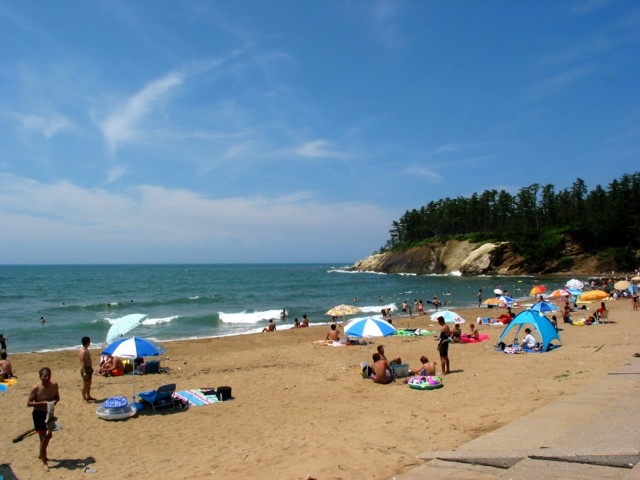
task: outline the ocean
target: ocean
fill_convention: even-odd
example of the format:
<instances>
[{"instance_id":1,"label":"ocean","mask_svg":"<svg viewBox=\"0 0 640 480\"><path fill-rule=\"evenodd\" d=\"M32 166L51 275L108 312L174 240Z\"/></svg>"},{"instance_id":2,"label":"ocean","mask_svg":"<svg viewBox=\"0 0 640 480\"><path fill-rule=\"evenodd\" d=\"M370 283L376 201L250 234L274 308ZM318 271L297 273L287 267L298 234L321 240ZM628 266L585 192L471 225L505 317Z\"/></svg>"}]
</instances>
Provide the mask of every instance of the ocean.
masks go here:
<instances>
[{"instance_id":1,"label":"ocean","mask_svg":"<svg viewBox=\"0 0 640 480\"><path fill-rule=\"evenodd\" d=\"M456 275L381 274L370 272L349 272L343 264L282 264L226 265L126 265L0 266L0 331L7 339L7 351L12 353L72 349L78 348L82 335L91 337L93 346L104 346L108 330L117 319L133 313L143 314L148 317L129 334L164 341L257 333L273 318L278 329L291 328L294 319L306 314L312 324L331 322L325 312L336 304L358 305L362 312L347 319L379 314L382 307L390 307L395 317L404 299L412 305L415 299L423 299L426 311L433 311L433 307L425 303L437 296L448 309L477 307L477 291L483 288L484 298L492 297L494 288L506 290L515 298L532 301L528 291L537 283L546 283L549 291L562 287L567 279L536 277L463 277ZM282 308L287 312L286 321L279 319Z\"/></svg>"}]
</instances>

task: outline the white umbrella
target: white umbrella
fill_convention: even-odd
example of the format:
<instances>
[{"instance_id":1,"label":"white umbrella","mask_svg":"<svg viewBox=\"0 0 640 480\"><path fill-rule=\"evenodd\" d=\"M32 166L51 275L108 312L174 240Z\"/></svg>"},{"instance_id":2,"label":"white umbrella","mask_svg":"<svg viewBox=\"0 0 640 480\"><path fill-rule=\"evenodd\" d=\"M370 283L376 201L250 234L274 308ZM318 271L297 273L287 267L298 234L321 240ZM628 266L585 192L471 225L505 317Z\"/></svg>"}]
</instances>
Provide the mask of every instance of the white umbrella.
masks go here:
<instances>
[{"instance_id":1,"label":"white umbrella","mask_svg":"<svg viewBox=\"0 0 640 480\"><path fill-rule=\"evenodd\" d=\"M569 289L577 289L581 290L585 287L583 282L579 280L574 278L566 282L566 287Z\"/></svg>"},{"instance_id":2,"label":"white umbrella","mask_svg":"<svg viewBox=\"0 0 640 480\"><path fill-rule=\"evenodd\" d=\"M448 310L436 312L430 316L432 321L437 321L437 317L443 316L446 323L452 323L459 324L466 323L465 319L453 311Z\"/></svg>"},{"instance_id":3,"label":"white umbrella","mask_svg":"<svg viewBox=\"0 0 640 480\"><path fill-rule=\"evenodd\" d=\"M498 295L502 295L504 293L501 289L497 288L495 289L494 290L494 294Z\"/></svg>"},{"instance_id":4,"label":"white umbrella","mask_svg":"<svg viewBox=\"0 0 640 480\"><path fill-rule=\"evenodd\" d=\"M105 343L110 344L120 337L124 335L138 326L148 317L144 314L131 314L116 319L108 331Z\"/></svg>"}]
</instances>

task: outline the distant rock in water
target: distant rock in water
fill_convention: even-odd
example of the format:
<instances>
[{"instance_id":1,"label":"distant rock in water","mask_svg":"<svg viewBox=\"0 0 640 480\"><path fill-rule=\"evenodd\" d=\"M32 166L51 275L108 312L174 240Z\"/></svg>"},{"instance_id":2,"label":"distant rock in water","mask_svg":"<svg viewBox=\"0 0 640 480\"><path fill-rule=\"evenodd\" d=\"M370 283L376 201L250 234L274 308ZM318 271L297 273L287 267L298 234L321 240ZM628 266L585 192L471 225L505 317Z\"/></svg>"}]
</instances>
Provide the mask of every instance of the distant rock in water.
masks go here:
<instances>
[{"instance_id":1,"label":"distant rock in water","mask_svg":"<svg viewBox=\"0 0 640 480\"><path fill-rule=\"evenodd\" d=\"M450 240L444 243L435 242L425 245L408 249L404 251L377 253L355 263L350 269L357 271L371 271L389 273L444 274L458 273L464 276L491 275L558 274L571 273L585 275L597 273L599 268L595 259L575 250L575 245L567 245L567 249L572 248L571 252L567 251L563 257L563 262L548 262L542 271L535 271L528 265L523 257L513 252L509 242L489 243L473 243L466 240ZM574 261L566 261L569 256Z\"/></svg>"}]
</instances>

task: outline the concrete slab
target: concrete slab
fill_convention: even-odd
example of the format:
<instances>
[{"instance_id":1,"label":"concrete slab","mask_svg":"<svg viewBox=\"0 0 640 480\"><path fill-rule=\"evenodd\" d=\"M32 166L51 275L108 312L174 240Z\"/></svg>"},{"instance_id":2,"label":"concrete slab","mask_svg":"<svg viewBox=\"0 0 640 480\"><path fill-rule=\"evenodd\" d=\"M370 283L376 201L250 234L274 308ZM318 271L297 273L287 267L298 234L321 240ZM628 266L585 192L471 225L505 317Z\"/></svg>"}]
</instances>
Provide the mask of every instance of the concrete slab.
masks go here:
<instances>
[{"instance_id":1,"label":"concrete slab","mask_svg":"<svg viewBox=\"0 0 640 480\"><path fill-rule=\"evenodd\" d=\"M420 478L441 479L465 478L472 479L496 478L523 479L536 478L596 479L625 478L640 480L640 410L637 406L640 395L640 361L633 361L621 366L602 378L596 379L577 393L563 397L513 422L462 445L454 451L428 451L416 455L428 462L411 472L395 477L396 480L415 480Z\"/></svg>"}]
</instances>

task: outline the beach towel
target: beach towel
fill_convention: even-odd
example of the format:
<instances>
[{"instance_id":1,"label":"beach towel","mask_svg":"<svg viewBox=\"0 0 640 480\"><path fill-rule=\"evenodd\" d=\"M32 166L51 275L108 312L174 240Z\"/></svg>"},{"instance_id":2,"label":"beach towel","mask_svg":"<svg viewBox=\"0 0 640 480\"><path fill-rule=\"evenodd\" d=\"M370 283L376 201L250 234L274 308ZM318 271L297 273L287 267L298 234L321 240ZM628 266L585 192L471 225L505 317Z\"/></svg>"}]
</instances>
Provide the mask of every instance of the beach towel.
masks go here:
<instances>
[{"instance_id":1,"label":"beach towel","mask_svg":"<svg viewBox=\"0 0 640 480\"><path fill-rule=\"evenodd\" d=\"M184 402L188 402L189 406L199 406L211 404L220 402L220 401L215 394L211 395L205 395L201 389L194 389L192 390L187 390L181 391L174 393L174 397L175 397Z\"/></svg>"},{"instance_id":2,"label":"beach towel","mask_svg":"<svg viewBox=\"0 0 640 480\"><path fill-rule=\"evenodd\" d=\"M460 341L463 343L478 343L484 340L485 340L489 339L489 335L485 334L479 334L479 336L478 340L468 335L463 334L461 337Z\"/></svg>"},{"instance_id":3,"label":"beach towel","mask_svg":"<svg viewBox=\"0 0 640 480\"><path fill-rule=\"evenodd\" d=\"M392 335L405 336L425 336L432 335L434 332L426 330L418 329L399 329Z\"/></svg>"}]
</instances>

